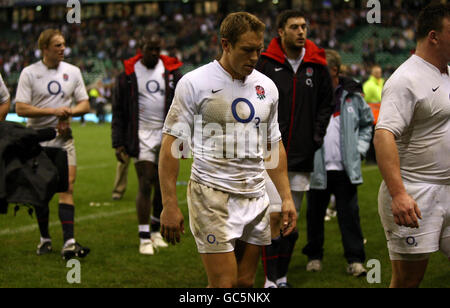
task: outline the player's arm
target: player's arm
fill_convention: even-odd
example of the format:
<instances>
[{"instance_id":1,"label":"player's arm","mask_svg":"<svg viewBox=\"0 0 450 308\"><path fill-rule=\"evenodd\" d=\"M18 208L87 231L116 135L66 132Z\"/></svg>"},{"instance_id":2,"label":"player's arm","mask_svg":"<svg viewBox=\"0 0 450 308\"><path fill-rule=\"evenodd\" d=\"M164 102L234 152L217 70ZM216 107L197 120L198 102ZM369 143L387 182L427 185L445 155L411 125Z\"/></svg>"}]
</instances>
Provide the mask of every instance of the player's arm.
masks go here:
<instances>
[{"instance_id":1,"label":"player's arm","mask_svg":"<svg viewBox=\"0 0 450 308\"><path fill-rule=\"evenodd\" d=\"M4 103L0 104L0 121L4 121L5 120L7 115L9 111L10 105L10 99L7 99Z\"/></svg>"},{"instance_id":2,"label":"player's arm","mask_svg":"<svg viewBox=\"0 0 450 308\"><path fill-rule=\"evenodd\" d=\"M169 242L173 244L180 241L180 233L184 233L184 218L182 213L178 206L176 190L176 183L179 171L179 162L178 158L172 155L172 151L173 143L178 139L175 137L170 135L164 134L160 151L160 155L158 168L162 198L163 208L161 215L161 232L164 238Z\"/></svg>"},{"instance_id":3,"label":"player's arm","mask_svg":"<svg viewBox=\"0 0 450 308\"><path fill-rule=\"evenodd\" d=\"M401 226L405 226L413 228L419 228L418 218L422 219L421 213L415 200L407 193L402 180L400 170L400 161L397 146L395 142L395 137L390 131L383 129L378 129L375 133L374 142L376 153L378 166L392 198L392 212L394 216L395 223Z\"/></svg>"},{"instance_id":4,"label":"player's arm","mask_svg":"<svg viewBox=\"0 0 450 308\"><path fill-rule=\"evenodd\" d=\"M47 116L56 116L62 118L68 117L73 113L70 107L47 108L39 108L23 102L16 102L16 112L19 116L24 117L33 118Z\"/></svg>"},{"instance_id":5,"label":"player's arm","mask_svg":"<svg viewBox=\"0 0 450 308\"><path fill-rule=\"evenodd\" d=\"M292 232L296 227L297 215L294 203L292 197L288 178L287 167L287 159L285 149L282 141L278 141L280 142L272 145L271 150L272 155L278 155L278 164L276 164L275 168L267 168L267 171L271 179L276 187L279 194L282 200L282 228L283 236L286 236ZM268 159L272 160L273 156L265 160L267 161ZM274 154L272 153L277 152Z\"/></svg>"},{"instance_id":6,"label":"player's arm","mask_svg":"<svg viewBox=\"0 0 450 308\"><path fill-rule=\"evenodd\" d=\"M90 107L89 100L83 100L78 102L77 102L76 106L72 108L71 109L71 116L76 117L81 116L87 113L89 113L90 109Z\"/></svg>"}]
</instances>

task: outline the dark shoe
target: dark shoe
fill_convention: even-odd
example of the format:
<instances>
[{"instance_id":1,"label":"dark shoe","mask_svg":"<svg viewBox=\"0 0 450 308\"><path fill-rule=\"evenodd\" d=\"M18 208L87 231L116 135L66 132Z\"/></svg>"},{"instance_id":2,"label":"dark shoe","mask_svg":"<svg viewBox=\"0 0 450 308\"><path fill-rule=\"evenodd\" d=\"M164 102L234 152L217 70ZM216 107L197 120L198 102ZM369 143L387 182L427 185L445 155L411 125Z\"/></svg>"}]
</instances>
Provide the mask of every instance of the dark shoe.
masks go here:
<instances>
[{"instance_id":1,"label":"dark shoe","mask_svg":"<svg viewBox=\"0 0 450 308\"><path fill-rule=\"evenodd\" d=\"M75 257L82 258L86 257L89 253L90 249L86 247L82 247L79 243L75 243L63 248L61 252L63 259L67 260L71 259Z\"/></svg>"},{"instance_id":2,"label":"dark shoe","mask_svg":"<svg viewBox=\"0 0 450 308\"><path fill-rule=\"evenodd\" d=\"M281 282L283 283L279 283L277 286L277 288L292 288L290 284L286 282Z\"/></svg>"},{"instance_id":3,"label":"dark shoe","mask_svg":"<svg viewBox=\"0 0 450 308\"><path fill-rule=\"evenodd\" d=\"M43 255L48 254L52 252L52 245L50 241L46 241L48 242L41 243L38 245L37 250L37 255Z\"/></svg>"}]
</instances>

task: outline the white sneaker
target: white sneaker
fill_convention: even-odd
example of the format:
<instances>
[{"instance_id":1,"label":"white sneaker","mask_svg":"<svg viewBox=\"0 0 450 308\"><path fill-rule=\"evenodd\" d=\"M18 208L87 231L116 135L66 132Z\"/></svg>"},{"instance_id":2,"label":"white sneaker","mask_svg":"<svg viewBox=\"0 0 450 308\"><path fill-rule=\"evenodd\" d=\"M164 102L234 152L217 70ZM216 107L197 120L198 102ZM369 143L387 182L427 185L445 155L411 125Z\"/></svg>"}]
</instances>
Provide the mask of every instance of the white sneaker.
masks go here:
<instances>
[{"instance_id":1,"label":"white sneaker","mask_svg":"<svg viewBox=\"0 0 450 308\"><path fill-rule=\"evenodd\" d=\"M322 264L321 260L315 259L316 260L311 260L307 263L306 267L306 271L311 272L318 272L322 270Z\"/></svg>"},{"instance_id":2,"label":"white sneaker","mask_svg":"<svg viewBox=\"0 0 450 308\"><path fill-rule=\"evenodd\" d=\"M142 254L147 255L154 255L155 249L153 242L150 240L142 242L141 243L139 248L139 252Z\"/></svg>"},{"instance_id":3,"label":"white sneaker","mask_svg":"<svg viewBox=\"0 0 450 308\"><path fill-rule=\"evenodd\" d=\"M356 262L348 265L347 269L347 273L356 277L366 276L367 275L367 271L364 267L362 263L358 263Z\"/></svg>"},{"instance_id":4,"label":"white sneaker","mask_svg":"<svg viewBox=\"0 0 450 308\"><path fill-rule=\"evenodd\" d=\"M159 247L164 248L168 247L168 245L164 240L160 232L152 232L151 235L151 240L152 240L155 247Z\"/></svg>"}]
</instances>

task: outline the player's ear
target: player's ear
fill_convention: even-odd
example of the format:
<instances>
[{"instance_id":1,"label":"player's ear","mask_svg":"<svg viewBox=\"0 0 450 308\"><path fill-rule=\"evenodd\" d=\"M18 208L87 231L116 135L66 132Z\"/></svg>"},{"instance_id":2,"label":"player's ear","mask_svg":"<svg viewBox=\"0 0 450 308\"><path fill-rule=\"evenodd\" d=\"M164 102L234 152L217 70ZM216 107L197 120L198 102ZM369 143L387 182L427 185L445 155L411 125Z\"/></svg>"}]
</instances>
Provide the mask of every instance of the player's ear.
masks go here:
<instances>
[{"instance_id":1,"label":"player's ear","mask_svg":"<svg viewBox=\"0 0 450 308\"><path fill-rule=\"evenodd\" d=\"M279 28L278 31L278 33L279 37L283 37L284 33L284 29L283 28Z\"/></svg>"},{"instance_id":2,"label":"player's ear","mask_svg":"<svg viewBox=\"0 0 450 308\"><path fill-rule=\"evenodd\" d=\"M229 52L231 48L231 44L227 39L223 38L221 38L221 42L223 51L224 53L228 53Z\"/></svg>"},{"instance_id":3,"label":"player's ear","mask_svg":"<svg viewBox=\"0 0 450 308\"><path fill-rule=\"evenodd\" d=\"M436 31L434 30L433 30L428 33L428 37L433 43L437 43L437 38L438 40L437 36L438 36Z\"/></svg>"}]
</instances>

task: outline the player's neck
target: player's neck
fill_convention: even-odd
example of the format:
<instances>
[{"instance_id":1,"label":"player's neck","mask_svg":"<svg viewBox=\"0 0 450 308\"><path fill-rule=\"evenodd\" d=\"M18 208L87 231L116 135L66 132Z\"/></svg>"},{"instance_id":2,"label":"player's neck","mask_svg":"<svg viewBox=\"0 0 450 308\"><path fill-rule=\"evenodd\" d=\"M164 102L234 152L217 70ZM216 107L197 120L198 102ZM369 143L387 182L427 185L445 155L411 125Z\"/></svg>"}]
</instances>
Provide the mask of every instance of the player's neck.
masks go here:
<instances>
[{"instance_id":1,"label":"player's neck","mask_svg":"<svg viewBox=\"0 0 450 308\"><path fill-rule=\"evenodd\" d=\"M156 66L158 62L154 63L150 63L145 61L145 59L142 59L141 62L146 68L150 70L155 69Z\"/></svg>"},{"instance_id":2,"label":"player's neck","mask_svg":"<svg viewBox=\"0 0 450 308\"><path fill-rule=\"evenodd\" d=\"M49 69L56 69L59 65L60 61L59 60L53 61L45 57L44 57L42 61L45 66Z\"/></svg>"},{"instance_id":3,"label":"player's neck","mask_svg":"<svg viewBox=\"0 0 450 308\"><path fill-rule=\"evenodd\" d=\"M420 42L422 43L418 43L415 54L434 66L439 69L440 72L444 74L448 74L449 73L447 69L448 65L446 60L445 59L437 49L430 46L425 42Z\"/></svg>"},{"instance_id":4,"label":"player's neck","mask_svg":"<svg viewBox=\"0 0 450 308\"><path fill-rule=\"evenodd\" d=\"M290 48L285 45L286 44L282 44L283 49L287 58L291 60L295 60L299 58L301 56L303 49L303 47L299 49L297 48Z\"/></svg>"},{"instance_id":5,"label":"player's neck","mask_svg":"<svg viewBox=\"0 0 450 308\"><path fill-rule=\"evenodd\" d=\"M244 81L245 81L245 76L241 76L235 72L234 71L228 63L228 62L223 55L219 61L218 61L219 63L225 71L229 73L233 79Z\"/></svg>"}]
</instances>

